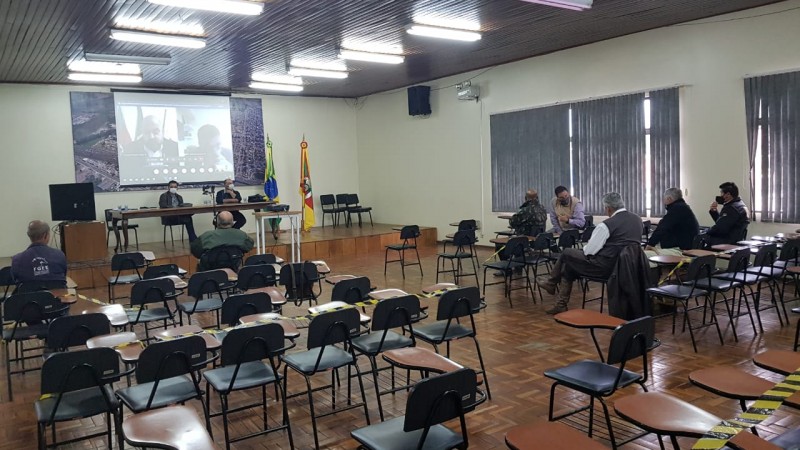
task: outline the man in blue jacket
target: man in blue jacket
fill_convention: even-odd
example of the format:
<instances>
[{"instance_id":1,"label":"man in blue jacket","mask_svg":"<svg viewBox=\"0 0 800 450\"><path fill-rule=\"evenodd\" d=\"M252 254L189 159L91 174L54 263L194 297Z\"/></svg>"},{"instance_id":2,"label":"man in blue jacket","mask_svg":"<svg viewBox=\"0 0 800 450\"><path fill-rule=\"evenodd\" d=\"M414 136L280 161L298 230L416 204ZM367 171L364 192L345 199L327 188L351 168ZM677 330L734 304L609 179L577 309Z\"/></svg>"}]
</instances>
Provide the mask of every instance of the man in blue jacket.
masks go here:
<instances>
[{"instance_id":1,"label":"man in blue jacket","mask_svg":"<svg viewBox=\"0 0 800 450\"><path fill-rule=\"evenodd\" d=\"M50 282L66 282L67 264L65 254L60 250L48 246L50 238L50 229L48 223L35 219L28 224L27 234L31 242L26 250L13 256L11 266L12 276L17 284L45 281Z\"/></svg>"}]
</instances>

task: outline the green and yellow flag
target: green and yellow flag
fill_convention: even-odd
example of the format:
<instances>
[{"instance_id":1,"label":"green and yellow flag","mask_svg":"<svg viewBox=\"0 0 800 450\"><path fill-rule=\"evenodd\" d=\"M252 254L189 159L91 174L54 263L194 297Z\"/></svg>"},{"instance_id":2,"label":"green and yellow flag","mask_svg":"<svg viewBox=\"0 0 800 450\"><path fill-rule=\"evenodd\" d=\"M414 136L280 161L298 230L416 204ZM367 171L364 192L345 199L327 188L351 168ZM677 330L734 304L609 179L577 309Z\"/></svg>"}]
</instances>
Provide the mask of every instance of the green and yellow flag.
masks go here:
<instances>
[{"instance_id":1,"label":"green and yellow flag","mask_svg":"<svg viewBox=\"0 0 800 450\"><path fill-rule=\"evenodd\" d=\"M273 153L272 142L267 134L266 145L266 164L264 190L266 197L271 201L279 202L278 188L273 160ZM276 232L281 221L279 217L278 219L270 219L270 224L273 231L273 235L277 236Z\"/></svg>"}]
</instances>

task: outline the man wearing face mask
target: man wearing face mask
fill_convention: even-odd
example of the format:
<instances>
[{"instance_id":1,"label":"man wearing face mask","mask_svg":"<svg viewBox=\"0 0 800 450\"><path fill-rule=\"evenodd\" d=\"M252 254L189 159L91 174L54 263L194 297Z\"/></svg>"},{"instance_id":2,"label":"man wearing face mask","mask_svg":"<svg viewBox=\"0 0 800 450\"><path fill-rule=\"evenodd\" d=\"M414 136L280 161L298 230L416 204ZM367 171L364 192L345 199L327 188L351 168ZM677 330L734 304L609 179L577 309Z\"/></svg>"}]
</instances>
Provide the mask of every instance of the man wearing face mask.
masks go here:
<instances>
[{"instance_id":1,"label":"man wearing face mask","mask_svg":"<svg viewBox=\"0 0 800 450\"><path fill-rule=\"evenodd\" d=\"M160 195L159 204L159 208L176 208L183 204L183 198L178 192L178 182L173 180L168 183L168 190ZM197 238L193 225L193 220L191 215L181 215L179 216L167 216L161 218L162 225L168 226L179 225L184 225L191 243Z\"/></svg>"},{"instance_id":2,"label":"man wearing face mask","mask_svg":"<svg viewBox=\"0 0 800 450\"><path fill-rule=\"evenodd\" d=\"M234 189L234 183L232 179L229 178L224 181L224 189L216 193L216 204L241 203L242 198L239 192ZM236 229L240 229L246 224L246 219L240 211L230 211L235 221L232 228Z\"/></svg>"},{"instance_id":3,"label":"man wearing face mask","mask_svg":"<svg viewBox=\"0 0 800 450\"><path fill-rule=\"evenodd\" d=\"M715 224L709 229L707 233L710 245L724 244L733 244L746 238L747 229L749 222L749 210L739 196L739 190L735 183L731 182L726 182L719 185L721 195L716 197L715 201L711 204L709 213ZM722 205L721 211L718 210L721 203Z\"/></svg>"},{"instance_id":4,"label":"man wearing face mask","mask_svg":"<svg viewBox=\"0 0 800 450\"><path fill-rule=\"evenodd\" d=\"M574 281L583 275L600 278L608 278L614 269L618 257L624 248L631 245L640 246L642 230L642 222L640 216L626 211L624 202L618 193L608 193L603 196L603 205L609 218L597 225L590 239L583 249L566 248L555 263L550 274L537 277L536 281L540 287L550 294L555 295L558 286L558 293L554 307L546 311L549 314L556 314L567 310Z\"/></svg>"},{"instance_id":5,"label":"man wearing face mask","mask_svg":"<svg viewBox=\"0 0 800 450\"><path fill-rule=\"evenodd\" d=\"M559 186L555 188L555 196L551 202L550 220L553 226L551 232L560 233L567 230L574 229L583 228L586 224L584 212L584 207L580 199L571 195L565 186Z\"/></svg>"},{"instance_id":6,"label":"man wearing face mask","mask_svg":"<svg viewBox=\"0 0 800 450\"><path fill-rule=\"evenodd\" d=\"M663 203L667 212L665 216L660 220L656 229L652 234L647 243L649 249L658 245L662 248L679 248L684 250L692 248L693 241L699 232L699 226L698 221L690 207L685 201L681 190L677 188L668 188L663 195Z\"/></svg>"}]
</instances>

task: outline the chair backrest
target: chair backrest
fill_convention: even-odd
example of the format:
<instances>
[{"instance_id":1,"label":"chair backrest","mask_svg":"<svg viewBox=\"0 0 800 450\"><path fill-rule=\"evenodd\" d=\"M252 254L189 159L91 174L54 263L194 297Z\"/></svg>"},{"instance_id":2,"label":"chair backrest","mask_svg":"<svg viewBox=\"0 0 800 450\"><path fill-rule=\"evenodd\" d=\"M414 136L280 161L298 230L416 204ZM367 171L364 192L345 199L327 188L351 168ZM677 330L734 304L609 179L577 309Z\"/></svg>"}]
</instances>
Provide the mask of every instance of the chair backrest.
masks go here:
<instances>
[{"instance_id":1,"label":"chair backrest","mask_svg":"<svg viewBox=\"0 0 800 450\"><path fill-rule=\"evenodd\" d=\"M477 221L474 219L465 219L467 220L463 220L459 221L458 227L458 231L467 230L476 230L477 228Z\"/></svg>"},{"instance_id":2,"label":"chair backrest","mask_svg":"<svg viewBox=\"0 0 800 450\"><path fill-rule=\"evenodd\" d=\"M188 284L187 294L192 297L199 298L206 294L219 293L221 286L228 282L228 277L225 271L219 270L209 270L211 271L197 272L190 277Z\"/></svg>"},{"instance_id":3,"label":"chair backrest","mask_svg":"<svg viewBox=\"0 0 800 450\"><path fill-rule=\"evenodd\" d=\"M607 357L607 364L619 364L637 357L645 356L648 350L651 346L654 338L654 319L650 316L646 316L625 323L617 327L612 334Z\"/></svg>"},{"instance_id":4,"label":"chair backrest","mask_svg":"<svg viewBox=\"0 0 800 450\"><path fill-rule=\"evenodd\" d=\"M348 199L348 195L350 194L336 194L335 199L336 197L336 202L338 207L343 207L347 206Z\"/></svg>"},{"instance_id":5,"label":"chair backrest","mask_svg":"<svg viewBox=\"0 0 800 450\"><path fill-rule=\"evenodd\" d=\"M119 253L112 256L111 265L111 270L116 272L124 270L137 270L146 266L146 262L144 256L138 252L131 252L127 253Z\"/></svg>"},{"instance_id":6,"label":"chair backrest","mask_svg":"<svg viewBox=\"0 0 800 450\"><path fill-rule=\"evenodd\" d=\"M175 264L164 264L162 265L158 265L147 267L144 272L142 277L146 280L160 277L171 276L180 276L179 267Z\"/></svg>"},{"instance_id":7,"label":"chair backrest","mask_svg":"<svg viewBox=\"0 0 800 450\"><path fill-rule=\"evenodd\" d=\"M371 290L371 283L368 277L359 277L340 281L333 287L331 295L331 301L342 301L350 304L365 300Z\"/></svg>"},{"instance_id":8,"label":"chair backrest","mask_svg":"<svg viewBox=\"0 0 800 450\"><path fill-rule=\"evenodd\" d=\"M467 438L464 417L464 408L475 403L477 388L477 376L474 370L467 368L457 370L425 379L415 384L407 400L403 429L407 432L423 429L428 430L431 426L457 418L461 419L463 438L466 442ZM427 433L423 433L421 441L425 439ZM422 442L417 448L422 448Z\"/></svg>"},{"instance_id":9,"label":"chair backrest","mask_svg":"<svg viewBox=\"0 0 800 450\"><path fill-rule=\"evenodd\" d=\"M245 266L254 265L273 264L277 264L277 259L275 255L267 253L265 254L260 254L252 255L247 258L245 262Z\"/></svg>"},{"instance_id":10,"label":"chair backrest","mask_svg":"<svg viewBox=\"0 0 800 450\"><path fill-rule=\"evenodd\" d=\"M206 346L205 341L200 335L194 335L152 343L143 350L139 358L136 369L136 377L137 383L141 384L169 378L182 375L189 374L198 368L206 359Z\"/></svg>"},{"instance_id":11,"label":"chair backrest","mask_svg":"<svg viewBox=\"0 0 800 450\"><path fill-rule=\"evenodd\" d=\"M238 325L239 319L247 315L267 313L272 311L272 305L268 294L261 292L231 295L223 302L221 310L221 322L230 326L234 326Z\"/></svg>"},{"instance_id":12,"label":"chair backrest","mask_svg":"<svg viewBox=\"0 0 800 450\"><path fill-rule=\"evenodd\" d=\"M0 268L0 286L2 293L0 296L0 303L8 295L11 288L15 286L15 282L13 278L10 265Z\"/></svg>"},{"instance_id":13,"label":"chair backrest","mask_svg":"<svg viewBox=\"0 0 800 450\"><path fill-rule=\"evenodd\" d=\"M418 225L408 225L402 227L400 233L400 239L406 240L411 239L415 239L420 236L420 231Z\"/></svg>"},{"instance_id":14,"label":"chair backrest","mask_svg":"<svg viewBox=\"0 0 800 450\"><path fill-rule=\"evenodd\" d=\"M581 234L581 242L584 243L588 243L596 227L593 225L588 225L583 231Z\"/></svg>"},{"instance_id":15,"label":"chair backrest","mask_svg":"<svg viewBox=\"0 0 800 450\"><path fill-rule=\"evenodd\" d=\"M359 206L359 201L358 194L346 194L348 195L347 200L347 205L351 207L355 207Z\"/></svg>"},{"instance_id":16,"label":"chair backrest","mask_svg":"<svg viewBox=\"0 0 800 450\"><path fill-rule=\"evenodd\" d=\"M307 347L310 349L341 343L349 343L351 335L358 333L360 326L360 317L356 308L347 308L340 310L327 312L314 317L309 324Z\"/></svg>"},{"instance_id":17,"label":"chair backrest","mask_svg":"<svg viewBox=\"0 0 800 450\"><path fill-rule=\"evenodd\" d=\"M472 316L472 313L480 309L480 292L478 288L474 286L473 286L446 291L441 297L438 303L437 320L448 320L468 316Z\"/></svg>"},{"instance_id":18,"label":"chair backrest","mask_svg":"<svg viewBox=\"0 0 800 450\"><path fill-rule=\"evenodd\" d=\"M46 291L58 289L66 289L66 280L30 280L20 283L15 290L16 293L25 293L41 291Z\"/></svg>"},{"instance_id":19,"label":"chair backrest","mask_svg":"<svg viewBox=\"0 0 800 450\"><path fill-rule=\"evenodd\" d=\"M379 302L375 307L372 317L372 331L379 331L406 326L411 327L412 318L420 316L420 305L419 298L415 295L405 295L407 296L396 297L385 299Z\"/></svg>"},{"instance_id":20,"label":"chair backrest","mask_svg":"<svg viewBox=\"0 0 800 450\"><path fill-rule=\"evenodd\" d=\"M779 256L779 260L791 262L795 264L799 263L800 257L800 239L792 239L785 242L782 247Z\"/></svg>"},{"instance_id":21,"label":"chair backrest","mask_svg":"<svg viewBox=\"0 0 800 450\"><path fill-rule=\"evenodd\" d=\"M201 266L208 270L217 269L228 268L232 270L237 271L243 260L243 253L240 247L224 245L222 246L215 247L205 252L201 255L200 262Z\"/></svg>"},{"instance_id":22,"label":"chair backrest","mask_svg":"<svg viewBox=\"0 0 800 450\"><path fill-rule=\"evenodd\" d=\"M59 299L55 298L49 291L36 291L34 292L22 293L16 292L8 298L6 300L3 305L4 319L9 321L33 323L43 321L47 318L49 314L64 308Z\"/></svg>"},{"instance_id":23,"label":"chair backrest","mask_svg":"<svg viewBox=\"0 0 800 450\"><path fill-rule=\"evenodd\" d=\"M534 250L539 251L543 251L548 250L551 246L554 238L552 233L539 233L534 241L530 243L530 247Z\"/></svg>"},{"instance_id":24,"label":"chair backrest","mask_svg":"<svg viewBox=\"0 0 800 450\"><path fill-rule=\"evenodd\" d=\"M777 258L777 244L768 244L763 246L759 247L754 259L754 267L764 267L773 265Z\"/></svg>"},{"instance_id":25,"label":"chair backrest","mask_svg":"<svg viewBox=\"0 0 800 450\"><path fill-rule=\"evenodd\" d=\"M749 248L748 248L738 250L732 254L728 262L727 271L729 273L742 273L749 267L750 252Z\"/></svg>"},{"instance_id":26,"label":"chair backrest","mask_svg":"<svg viewBox=\"0 0 800 450\"><path fill-rule=\"evenodd\" d=\"M526 248L530 246L528 236L516 236L517 237L510 237L501 253L509 258L524 258Z\"/></svg>"},{"instance_id":27,"label":"chair backrest","mask_svg":"<svg viewBox=\"0 0 800 450\"><path fill-rule=\"evenodd\" d=\"M710 279L715 270L716 257L713 255L707 255L705 256L697 257L692 260L688 267L686 281L693 281L695 282L704 278Z\"/></svg>"},{"instance_id":28,"label":"chair backrest","mask_svg":"<svg viewBox=\"0 0 800 450\"><path fill-rule=\"evenodd\" d=\"M468 230L460 230L455 233L453 239L453 244L459 248L460 250L464 247L468 247L476 242L475 235L475 231L473 228Z\"/></svg>"},{"instance_id":29,"label":"chair backrest","mask_svg":"<svg viewBox=\"0 0 800 450\"><path fill-rule=\"evenodd\" d=\"M93 337L110 334L111 330L110 322L107 316L101 313L91 313L93 314L69 315L57 318L50 323L48 329L48 334L46 340L46 347L53 351L65 351L69 348L72 347L85 345L87 340Z\"/></svg>"},{"instance_id":30,"label":"chair backrest","mask_svg":"<svg viewBox=\"0 0 800 450\"><path fill-rule=\"evenodd\" d=\"M284 331L279 323L268 323L234 329L229 332L223 341L221 355L221 365L226 366L271 358L284 349Z\"/></svg>"},{"instance_id":31,"label":"chair backrest","mask_svg":"<svg viewBox=\"0 0 800 450\"><path fill-rule=\"evenodd\" d=\"M109 231L113 230L112 224L113 218L111 213L111 209L105 209L104 212L105 225Z\"/></svg>"},{"instance_id":32,"label":"chair backrest","mask_svg":"<svg viewBox=\"0 0 800 450\"><path fill-rule=\"evenodd\" d=\"M286 288L286 294L287 298L305 298L314 297L313 286L315 281L318 277L318 272L315 264L308 261L300 263L292 263L284 265L281 269L279 283Z\"/></svg>"},{"instance_id":33,"label":"chair backrest","mask_svg":"<svg viewBox=\"0 0 800 450\"><path fill-rule=\"evenodd\" d=\"M558 239L558 246L562 249L570 248L575 247L580 237L580 232L576 229L570 229L562 232Z\"/></svg>"},{"instance_id":34,"label":"chair backrest","mask_svg":"<svg viewBox=\"0 0 800 450\"><path fill-rule=\"evenodd\" d=\"M649 237L651 232L652 222L649 220L644 220L642 223L642 236L645 237Z\"/></svg>"},{"instance_id":35,"label":"chair backrest","mask_svg":"<svg viewBox=\"0 0 800 450\"><path fill-rule=\"evenodd\" d=\"M105 347L52 354L49 358L45 360L42 366L40 390L41 394L59 394L79 390L110 383L119 378L120 374L119 359L114 349Z\"/></svg>"},{"instance_id":36,"label":"chair backrest","mask_svg":"<svg viewBox=\"0 0 800 450\"><path fill-rule=\"evenodd\" d=\"M322 206L326 206L335 205L336 201L334 195L330 194L322 194L324 195L320 195L320 202Z\"/></svg>"},{"instance_id":37,"label":"chair backrest","mask_svg":"<svg viewBox=\"0 0 800 450\"><path fill-rule=\"evenodd\" d=\"M241 268L238 273L237 288L243 291L250 289L270 286L274 286L277 282L277 278L273 264L263 264L261 265L246 265Z\"/></svg>"},{"instance_id":38,"label":"chair backrest","mask_svg":"<svg viewBox=\"0 0 800 450\"><path fill-rule=\"evenodd\" d=\"M142 280L135 283L131 289L130 304L134 306L142 306L151 303L163 303L170 296L175 294L174 282L171 279L161 278L156 279Z\"/></svg>"},{"instance_id":39,"label":"chair backrest","mask_svg":"<svg viewBox=\"0 0 800 450\"><path fill-rule=\"evenodd\" d=\"M692 245L692 249L704 249L709 246L709 242L708 235L703 233L697 235L693 238Z\"/></svg>"},{"instance_id":40,"label":"chair backrest","mask_svg":"<svg viewBox=\"0 0 800 450\"><path fill-rule=\"evenodd\" d=\"M590 215L586 214L587 215L584 215L585 220L584 229L591 228L589 227L594 227L593 216L594 215Z\"/></svg>"}]
</instances>

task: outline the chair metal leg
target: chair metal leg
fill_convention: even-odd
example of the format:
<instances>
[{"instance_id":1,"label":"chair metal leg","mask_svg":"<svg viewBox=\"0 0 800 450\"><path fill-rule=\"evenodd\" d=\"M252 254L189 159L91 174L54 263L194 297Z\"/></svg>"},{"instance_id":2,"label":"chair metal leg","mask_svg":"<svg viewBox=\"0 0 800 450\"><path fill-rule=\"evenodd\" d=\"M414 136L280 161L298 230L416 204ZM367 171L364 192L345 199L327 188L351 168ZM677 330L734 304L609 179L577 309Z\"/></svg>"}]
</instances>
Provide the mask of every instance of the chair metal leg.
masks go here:
<instances>
[{"instance_id":1,"label":"chair metal leg","mask_svg":"<svg viewBox=\"0 0 800 450\"><path fill-rule=\"evenodd\" d=\"M475 336L471 336L475 344L477 353L479 360L480 366L483 374L484 384L486 386L487 396L490 401L491 399L491 393L488 380L488 374L485 368L479 344L477 339Z\"/></svg>"}]
</instances>

